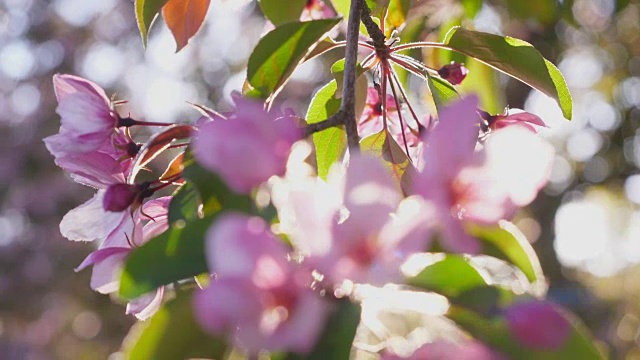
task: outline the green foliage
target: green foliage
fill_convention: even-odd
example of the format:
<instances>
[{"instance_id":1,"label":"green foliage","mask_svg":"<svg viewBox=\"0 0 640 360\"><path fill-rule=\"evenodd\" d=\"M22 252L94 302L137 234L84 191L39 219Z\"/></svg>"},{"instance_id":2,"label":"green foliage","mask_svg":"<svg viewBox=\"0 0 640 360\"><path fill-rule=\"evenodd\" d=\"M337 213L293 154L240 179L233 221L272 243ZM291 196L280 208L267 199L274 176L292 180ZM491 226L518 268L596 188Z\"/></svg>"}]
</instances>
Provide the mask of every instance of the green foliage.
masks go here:
<instances>
[{"instance_id":1,"label":"green foliage","mask_svg":"<svg viewBox=\"0 0 640 360\"><path fill-rule=\"evenodd\" d=\"M204 236L215 217L208 217L193 222L185 223L179 221L162 234L152 239L144 245L133 250L127 259L121 276L119 293L123 298L131 300L150 292L161 286L203 273L207 271L207 265L204 253Z\"/></svg>"},{"instance_id":2,"label":"green foliage","mask_svg":"<svg viewBox=\"0 0 640 360\"><path fill-rule=\"evenodd\" d=\"M444 44L454 50L472 57L500 71L521 81L551 97L559 104L565 118L571 119L572 113L572 100L564 78L558 69L541 55L532 45L522 40L514 38L467 30L459 27L452 28L445 38Z\"/></svg>"},{"instance_id":3,"label":"green foliage","mask_svg":"<svg viewBox=\"0 0 640 360\"><path fill-rule=\"evenodd\" d=\"M438 77L434 77L426 73L427 83L435 104L436 108L438 112L455 100L460 99L460 96L454 87L448 82Z\"/></svg>"},{"instance_id":4,"label":"green foliage","mask_svg":"<svg viewBox=\"0 0 640 360\"><path fill-rule=\"evenodd\" d=\"M523 272L530 282L538 281L543 279L542 269L535 252L523 234L512 224L502 220L498 226L483 226L475 224L469 224L465 229L472 235L479 239L483 245L482 253L488 255L504 260L514 265Z\"/></svg>"},{"instance_id":5,"label":"green foliage","mask_svg":"<svg viewBox=\"0 0 640 360\"><path fill-rule=\"evenodd\" d=\"M148 33L154 20L163 7L169 0L135 0L135 11L138 27L145 47L147 43Z\"/></svg>"},{"instance_id":6,"label":"green foliage","mask_svg":"<svg viewBox=\"0 0 640 360\"><path fill-rule=\"evenodd\" d=\"M302 22L290 22L282 24L262 37L248 60L247 77L249 83L253 89L253 93L259 97L273 99L288 80L295 69L312 47L321 40L326 33L338 23L341 19L327 19Z\"/></svg>"},{"instance_id":7,"label":"green foliage","mask_svg":"<svg viewBox=\"0 0 640 360\"><path fill-rule=\"evenodd\" d=\"M440 261L428 266L417 275L407 280L407 284L423 289L440 293L446 296L455 297L473 288L486 285L485 281L476 269L465 259L460 255L450 254Z\"/></svg>"},{"instance_id":8,"label":"green foliage","mask_svg":"<svg viewBox=\"0 0 640 360\"><path fill-rule=\"evenodd\" d=\"M462 0L461 2L463 6L465 15L468 18L474 18L475 16L482 7L484 1L482 0Z\"/></svg>"},{"instance_id":9,"label":"green foliage","mask_svg":"<svg viewBox=\"0 0 640 360\"><path fill-rule=\"evenodd\" d=\"M361 140L360 146L363 153L367 153L381 159L392 177L398 185L400 191L409 189L408 183L410 174L414 171L409 159L404 151L391 135L384 129L382 131L371 135Z\"/></svg>"},{"instance_id":10,"label":"green foliage","mask_svg":"<svg viewBox=\"0 0 640 360\"><path fill-rule=\"evenodd\" d=\"M267 19L277 26L284 22L295 21L299 19L301 14L304 9L307 2L306 0L289 0L285 2L278 0L259 0L260 7Z\"/></svg>"},{"instance_id":11,"label":"green foliage","mask_svg":"<svg viewBox=\"0 0 640 360\"><path fill-rule=\"evenodd\" d=\"M389 30L401 27L405 23L409 10L411 4L411 0L390 0L388 5L387 12L385 19L385 23L387 24L387 29Z\"/></svg>"},{"instance_id":12,"label":"green foliage","mask_svg":"<svg viewBox=\"0 0 640 360\"><path fill-rule=\"evenodd\" d=\"M346 133L343 127L332 127L313 134L313 140L316 151L316 157L318 176L326 180L331 165L337 161L345 151L347 142ZM335 79L319 90L314 97L311 102L306 115L306 121L311 124L322 121L326 119L337 112L341 103L339 99L335 97L337 88Z\"/></svg>"},{"instance_id":13,"label":"green foliage","mask_svg":"<svg viewBox=\"0 0 640 360\"><path fill-rule=\"evenodd\" d=\"M191 306L192 300L192 292L178 293L177 298L164 305L149 321L139 323L133 327L125 341L123 351L127 359L134 360L144 360L148 359L167 360L190 358L209 358L222 359L227 349L224 340L212 338L201 330L194 317Z\"/></svg>"},{"instance_id":14,"label":"green foliage","mask_svg":"<svg viewBox=\"0 0 640 360\"><path fill-rule=\"evenodd\" d=\"M199 198L198 192L192 183L184 183L186 184L177 189L174 193L169 206L168 220L169 224L173 224L177 221L192 221L196 219L198 215L198 207L202 201Z\"/></svg>"}]
</instances>

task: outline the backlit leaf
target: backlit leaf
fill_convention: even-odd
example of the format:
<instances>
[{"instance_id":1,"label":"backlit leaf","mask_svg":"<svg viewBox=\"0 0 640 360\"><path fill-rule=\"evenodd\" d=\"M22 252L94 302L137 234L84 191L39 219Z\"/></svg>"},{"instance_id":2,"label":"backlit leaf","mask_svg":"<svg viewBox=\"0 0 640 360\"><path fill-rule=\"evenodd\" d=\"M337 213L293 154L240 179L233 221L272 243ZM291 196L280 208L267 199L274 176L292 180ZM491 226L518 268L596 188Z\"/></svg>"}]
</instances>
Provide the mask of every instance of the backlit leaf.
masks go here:
<instances>
[{"instance_id":1,"label":"backlit leaf","mask_svg":"<svg viewBox=\"0 0 640 360\"><path fill-rule=\"evenodd\" d=\"M167 2L169 0L135 0L135 10L136 18L139 30L145 47L147 43L148 33L154 20L162 8Z\"/></svg>"},{"instance_id":2,"label":"backlit leaf","mask_svg":"<svg viewBox=\"0 0 640 360\"><path fill-rule=\"evenodd\" d=\"M459 27L453 27L446 36L444 44L454 50L472 57L502 72L519 80L553 98L559 105L562 110L564 117L570 120L572 115L572 100L564 78L558 69L541 55L533 46L525 41L506 36L502 36L486 33L467 30Z\"/></svg>"},{"instance_id":3,"label":"backlit leaf","mask_svg":"<svg viewBox=\"0 0 640 360\"><path fill-rule=\"evenodd\" d=\"M266 18L276 26L282 23L292 21L298 20L307 3L307 0L289 0L285 1L279 0L259 0L259 4L262 11Z\"/></svg>"},{"instance_id":4,"label":"backlit leaf","mask_svg":"<svg viewBox=\"0 0 640 360\"><path fill-rule=\"evenodd\" d=\"M165 21L172 33L177 45L176 52L180 51L197 32L203 23L210 4L210 0L169 0L162 10Z\"/></svg>"},{"instance_id":5,"label":"backlit leaf","mask_svg":"<svg viewBox=\"0 0 640 360\"><path fill-rule=\"evenodd\" d=\"M165 359L169 360L191 358L208 358L221 359L225 353L227 347L223 339L213 338L201 330L193 314L192 307L192 293L179 293L177 297L166 304L149 320L135 324L123 343L125 358L133 360L141 360L154 359L161 360Z\"/></svg>"},{"instance_id":6,"label":"backlit leaf","mask_svg":"<svg viewBox=\"0 0 640 360\"><path fill-rule=\"evenodd\" d=\"M332 164L339 160L346 148L347 143L346 134L343 126L332 127L313 134L313 141L315 146L318 176L325 180ZM330 116L336 113L340 107L341 101L335 97L337 86L335 80L327 84L316 93L309 106L306 116L306 121L311 124L325 120Z\"/></svg>"},{"instance_id":7,"label":"backlit leaf","mask_svg":"<svg viewBox=\"0 0 640 360\"><path fill-rule=\"evenodd\" d=\"M248 60L247 77L249 83L254 90L264 98L274 98L285 84L297 66L316 43L323 38L324 34L336 25L341 19L326 19L302 22L291 22L283 24L266 34L259 42Z\"/></svg>"}]
</instances>

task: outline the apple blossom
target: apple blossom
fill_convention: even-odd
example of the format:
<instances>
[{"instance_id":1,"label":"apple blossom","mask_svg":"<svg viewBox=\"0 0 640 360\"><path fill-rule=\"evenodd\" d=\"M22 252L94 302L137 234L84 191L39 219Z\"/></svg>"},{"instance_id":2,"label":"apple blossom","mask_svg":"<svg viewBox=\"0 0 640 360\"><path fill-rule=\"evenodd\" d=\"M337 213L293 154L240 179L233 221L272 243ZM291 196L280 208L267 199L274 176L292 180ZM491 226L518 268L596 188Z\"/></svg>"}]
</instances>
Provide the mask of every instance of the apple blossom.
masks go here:
<instances>
[{"instance_id":1,"label":"apple blossom","mask_svg":"<svg viewBox=\"0 0 640 360\"><path fill-rule=\"evenodd\" d=\"M267 180L272 176L284 174L286 163L292 144L302 137L302 132L291 117L283 117L279 119L263 110L262 105L254 101L238 99L237 108L233 116L226 120L214 120L203 124L195 138L193 144L194 153L197 160L205 167L218 173L234 191L247 193L254 187Z\"/></svg>"},{"instance_id":2,"label":"apple blossom","mask_svg":"<svg viewBox=\"0 0 640 360\"><path fill-rule=\"evenodd\" d=\"M493 224L502 219L511 217L518 207L526 205L532 201L537 193L546 182L553 156L552 148L534 135L517 127L497 131L486 141L484 149L474 152L479 130L479 119L476 113L477 98L468 97L442 111L438 124L425 140L427 145L423 157L424 167L415 180L414 186L417 193L435 203L445 246L451 250L462 252L474 253L478 251L479 244L464 232L463 221Z\"/></svg>"},{"instance_id":3,"label":"apple blossom","mask_svg":"<svg viewBox=\"0 0 640 360\"><path fill-rule=\"evenodd\" d=\"M541 118L534 114L518 109L505 109L504 113L496 115L490 115L489 113L482 111L478 111L486 123L486 130L495 130L507 127L508 126L521 126L529 130L534 133L538 132L537 127L548 127Z\"/></svg>"},{"instance_id":4,"label":"apple blossom","mask_svg":"<svg viewBox=\"0 0 640 360\"><path fill-rule=\"evenodd\" d=\"M138 210L131 217L125 216L100 247L89 255L75 270L80 271L89 266L93 266L91 281L91 288L100 293L107 294L118 290L120 275L126 257L134 248L143 244L168 229L168 214L169 196L148 201L144 204L142 211ZM135 315L140 319L145 319L154 313L160 306L164 290L162 286L157 291L143 296L132 301L127 307L126 313ZM154 219L150 221L143 219L142 212Z\"/></svg>"},{"instance_id":5,"label":"apple blossom","mask_svg":"<svg viewBox=\"0 0 640 360\"><path fill-rule=\"evenodd\" d=\"M266 224L262 219L236 213L223 214L206 234L206 253L210 271L216 274L216 278L209 287L197 293L194 299L194 306L197 317L204 329L215 334L229 331L237 345L256 355L261 350L287 350L304 353L310 351L323 327L329 305L308 287L312 280L311 274L287 259L289 251L267 228Z\"/></svg>"}]
</instances>

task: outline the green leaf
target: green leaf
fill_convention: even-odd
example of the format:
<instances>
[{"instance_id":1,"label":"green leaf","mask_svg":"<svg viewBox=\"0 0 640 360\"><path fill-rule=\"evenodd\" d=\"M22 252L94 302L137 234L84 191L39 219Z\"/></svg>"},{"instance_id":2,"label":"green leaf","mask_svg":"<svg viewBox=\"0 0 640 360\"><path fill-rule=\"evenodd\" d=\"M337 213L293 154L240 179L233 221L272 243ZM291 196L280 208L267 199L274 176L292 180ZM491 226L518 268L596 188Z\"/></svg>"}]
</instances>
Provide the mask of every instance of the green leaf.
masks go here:
<instances>
[{"instance_id":1,"label":"green leaf","mask_svg":"<svg viewBox=\"0 0 640 360\"><path fill-rule=\"evenodd\" d=\"M461 0L464 10L465 16L468 18L473 19L478 12L482 7L483 3L483 0Z\"/></svg>"},{"instance_id":2,"label":"green leaf","mask_svg":"<svg viewBox=\"0 0 640 360\"><path fill-rule=\"evenodd\" d=\"M479 286L486 286L486 282L475 268L469 264L469 262L459 255L447 255L444 259L428 266L417 275L407 280L408 284L422 289L437 292L446 296L455 297L469 290Z\"/></svg>"},{"instance_id":3,"label":"green leaf","mask_svg":"<svg viewBox=\"0 0 640 360\"><path fill-rule=\"evenodd\" d=\"M429 88L433 98L436 108L439 112L452 102L460 98L460 96L454 87L448 82L438 77L433 77L427 73L426 75Z\"/></svg>"},{"instance_id":4,"label":"green leaf","mask_svg":"<svg viewBox=\"0 0 640 360\"><path fill-rule=\"evenodd\" d=\"M185 183L184 185L177 189L174 193L169 206L168 220L169 224L173 224L177 221L183 220L184 221L191 221L197 219L198 215L198 207L201 202L199 198L198 191L192 183Z\"/></svg>"},{"instance_id":5,"label":"green leaf","mask_svg":"<svg viewBox=\"0 0 640 360\"><path fill-rule=\"evenodd\" d=\"M137 360L155 359L160 360L165 359L169 360L191 358L212 358L221 359L226 351L226 345L223 339L215 339L203 332L194 317L191 304L192 300L192 293L179 293L178 297L165 305L149 320L145 322L140 322L133 326L123 344L123 351L126 359Z\"/></svg>"},{"instance_id":6,"label":"green leaf","mask_svg":"<svg viewBox=\"0 0 640 360\"><path fill-rule=\"evenodd\" d=\"M455 27L449 31L445 38L444 44L454 50L472 57L531 86L556 100L562 110L564 117L570 120L572 115L572 100L564 78L558 69L541 55L532 45L522 40L486 33L467 30L459 27Z\"/></svg>"},{"instance_id":7,"label":"green leaf","mask_svg":"<svg viewBox=\"0 0 640 360\"><path fill-rule=\"evenodd\" d=\"M316 157L318 172L318 176L326 180L331 165L340 159L346 148L347 142L345 129L341 127L332 127L313 134L313 140L316 150ZM322 121L326 119L337 112L340 106L341 101L335 97L337 86L335 80L327 84L316 93L309 106L306 116L306 121L311 124Z\"/></svg>"},{"instance_id":8,"label":"green leaf","mask_svg":"<svg viewBox=\"0 0 640 360\"><path fill-rule=\"evenodd\" d=\"M387 25L387 31L391 31L393 29L401 27L405 23L409 10L411 4L410 0L390 0L388 6L387 13L385 18L385 22Z\"/></svg>"},{"instance_id":9,"label":"green leaf","mask_svg":"<svg viewBox=\"0 0 640 360\"><path fill-rule=\"evenodd\" d=\"M143 42L143 43L146 48L148 33L154 20L163 7L169 0L135 0L135 13L138 26Z\"/></svg>"},{"instance_id":10,"label":"green leaf","mask_svg":"<svg viewBox=\"0 0 640 360\"><path fill-rule=\"evenodd\" d=\"M486 226L475 224L468 224L465 228L471 235L479 239L483 245L483 249L481 253L495 257L506 261L514 265L522 271L530 282L541 281L544 277L540 263L533 249L524 235L518 230L516 226L506 221L502 221L496 226Z\"/></svg>"},{"instance_id":11,"label":"green leaf","mask_svg":"<svg viewBox=\"0 0 640 360\"><path fill-rule=\"evenodd\" d=\"M288 360L303 360L349 359L352 345L361 316L361 307L357 304L353 304L347 299L342 299L337 302L336 309L329 318L322 336L311 353L306 355L290 354L285 358Z\"/></svg>"},{"instance_id":12,"label":"green leaf","mask_svg":"<svg viewBox=\"0 0 640 360\"><path fill-rule=\"evenodd\" d=\"M179 221L163 233L132 251L127 259L121 276L119 294L124 298L130 300L155 290L160 286L165 285L197 275L208 271L204 250L205 234L215 218L210 216L206 218L187 223Z\"/></svg>"},{"instance_id":13,"label":"green leaf","mask_svg":"<svg viewBox=\"0 0 640 360\"><path fill-rule=\"evenodd\" d=\"M497 114L503 112L506 104L501 85L498 78L498 72L492 68L487 66L473 58L464 56L463 62L469 71L469 73L463 82L459 86L459 90L464 93L474 93L478 95L482 109L492 114Z\"/></svg>"},{"instance_id":14,"label":"green leaf","mask_svg":"<svg viewBox=\"0 0 640 360\"><path fill-rule=\"evenodd\" d=\"M251 87L264 98L274 98L285 84L297 66L314 45L323 38L324 34L333 28L340 20L339 18L299 22L291 22L280 25L262 38L255 48L248 61L247 78Z\"/></svg>"},{"instance_id":15,"label":"green leaf","mask_svg":"<svg viewBox=\"0 0 640 360\"><path fill-rule=\"evenodd\" d=\"M504 319L497 317L489 318L470 310L451 306L447 316L468 332L474 337L486 343L495 349L514 359L533 360L543 359L548 360L580 359L590 360L605 359L604 355L598 348L585 326L572 314L565 310L559 309L561 313L571 325L571 333L563 346L556 350L538 350L523 346L512 336Z\"/></svg>"},{"instance_id":16,"label":"green leaf","mask_svg":"<svg viewBox=\"0 0 640 360\"><path fill-rule=\"evenodd\" d=\"M259 0L260 7L267 19L277 26L282 23L299 20L302 12L307 4L307 0L289 0L285 2L281 0Z\"/></svg>"},{"instance_id":17,"label":"green leaf","mask_svg":"<svg viewBox=\"0 0 640 360\"><path fill-rule=\"evenodd\" d=\"M183 177L193 183L199 194L203 205L203 211L205 215L210 215L215 213L222 208L229 210L230 209L238 210L244 212L250 212L252 207L252 202L250 196L243 194L239 194L230 189L219 176L205 169L196 162L191 151L187 151L183 160Z\"/></svg>"},{"instance_id":18,"label":"green leaf","mask_svg":"<svg viewBox=\"0 0 640 360\"><path fill-rule=\"evenodd\" d=\"M331 67L331 72L337 84L337 87L335 95L336 98L341 98L342 93L343 89L344 73L345 60L344 58L335 62ZM359 61L356 65L356 79L359 79L365 71L362 67ZM368 83L365 78L364 85L368 87ZM362 113L357 111L357 114Z\"/></svg>"},{"instance_id":19,"label":"green leaf","mask_svg":"<svg viewBox=\"0 0 640 360\"><path fill-rule=\"evenodd\" d=\"M393 178L397 183L400 190L408 189L408 180L409 176L404 176L412 172L413 168L405 152L387 132L384 128L382 131L371 135L360 141L361 152L370 154L381 159Z\"/></svg>"}]
</instances>

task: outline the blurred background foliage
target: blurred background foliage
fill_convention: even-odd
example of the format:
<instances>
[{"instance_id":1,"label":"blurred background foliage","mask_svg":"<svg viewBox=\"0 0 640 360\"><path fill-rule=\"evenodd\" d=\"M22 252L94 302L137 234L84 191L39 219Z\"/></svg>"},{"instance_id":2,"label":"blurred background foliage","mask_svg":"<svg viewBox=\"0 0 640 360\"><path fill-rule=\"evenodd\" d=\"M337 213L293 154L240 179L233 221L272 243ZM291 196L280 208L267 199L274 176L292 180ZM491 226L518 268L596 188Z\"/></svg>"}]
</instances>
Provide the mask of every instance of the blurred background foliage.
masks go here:
<instances>
[{"instance_id":1,"label":"blurred background foliage","mask_svg":"<svg viewBox=\"0 0 640 360\"><path fill-rule=\"evenodd\" d=\"M220 110L229 109L231 91L242 88L246 59L267 26L253 1L213 0L206 24L189 46L176 55L170 34L160 21L153 29L145 52L136 28L132 0L3 0L0 4L0 354L7 359L46 359L119 358L120 343L135 319L124 315L124 308L89 290L89 272L74 273L74 269L91 250L91 244L73 244L60 236L57 225L65 212L90 198L91 190L75 184L56 167L40 139L56 132L59 124L51 81L53 73L72 73L91 79L121 99L130 101L125 111L137 118L165 122L190 122L198 117L186 101L204 104ZM472 72L463 87L465 91L481 90L483 106L496 114L506 105L539 114L550 127L541 132L556 146L557 155L549 185L534 204L520 213L515 222L534 244L550 283L549 297L577 312L599 339L609 345L612 358L640 359L640 144L640 0L543 0L531 1L509 0L414 0L408 26L400 31L403 41L414 36L437 41L451 25L458 24L474 29L518 37L531 43L563 71L574 98L574 120L567 123L553 101L523 85L476 64L467 64ZM312 93L331 77L327 66L339 56L335 53L300 66L279 98L303 115ZM422 53L424 62L442 66L448 55ZM409 85L419 97L423 87L409 79ZM494 83L499 91L489 90Z\"/></svg>"}]
</instances>

